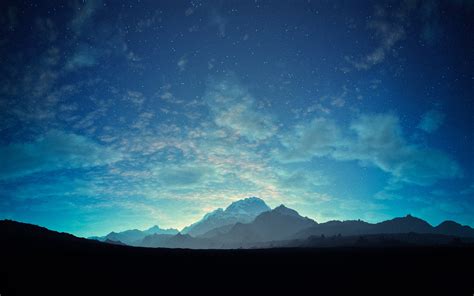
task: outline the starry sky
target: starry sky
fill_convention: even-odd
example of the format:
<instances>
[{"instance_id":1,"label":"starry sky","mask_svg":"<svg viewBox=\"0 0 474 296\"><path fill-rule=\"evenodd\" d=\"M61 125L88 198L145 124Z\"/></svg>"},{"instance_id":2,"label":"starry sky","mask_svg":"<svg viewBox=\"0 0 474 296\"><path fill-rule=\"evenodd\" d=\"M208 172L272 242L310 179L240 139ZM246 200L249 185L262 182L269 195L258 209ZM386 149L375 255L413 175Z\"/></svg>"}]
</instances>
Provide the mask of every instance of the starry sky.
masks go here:
<instances>
[{"instance_id":1,"label":"starry sky","mask_svg":"<svg viewBox=\"0 0 474 296\"><path fill-rule=\"evenodd\" d=\"M319 222L337 219L360 219L375 222L410 213L435 224L447 219L474 226L474 74L474 1L110 1L1 1L0 19L0 216L85 236L154 225L181 228L201 218L207 212L248 196L259 196L272 207L282 203Z\"/></svg>"}]
</instances>

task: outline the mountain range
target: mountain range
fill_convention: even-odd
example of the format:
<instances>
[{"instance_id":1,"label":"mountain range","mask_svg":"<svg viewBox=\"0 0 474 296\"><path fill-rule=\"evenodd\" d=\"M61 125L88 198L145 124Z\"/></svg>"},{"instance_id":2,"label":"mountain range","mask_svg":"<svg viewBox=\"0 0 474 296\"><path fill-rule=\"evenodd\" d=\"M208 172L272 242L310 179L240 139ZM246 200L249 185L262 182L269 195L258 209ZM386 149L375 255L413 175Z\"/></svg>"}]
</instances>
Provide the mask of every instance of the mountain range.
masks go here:
<instances>
[{"instance_id":1,"label":"mountain range","mask_svg":"<svg viewBox=\"0 0 474 296\"><path fill-rule=\"evenodd\" d=\"M156 225L148 229L142 231L137 229L127 230L120 232L111 232L105 236L101 237L91 237L89 238L101 241L113 243L113 242L118 243L123 243L129 245L140 245L141 242L145 237L156 234L163 235L175 235L180 232L176 229L171 228L169 229L162 229Z\"/></svg>"},{"instance_id":2,"label":"mountain range","mask_svg":"<svg viewBox=\"0 0 474 296\"><path fill-rule=\"evenodd\" d=\"M156 226L144 231L136 230L130 230L117 233L112 232L105 236L97 239L106 242L111 243L145 247L204 249L210 248L215 249L284 247L333 246L376 244L393 244L397 242L413 244L432 244L437 242L443 244L449 243L456 237L466 239L470 242L474 237L474 229L468 226L463 226L453 221L444 221L436 227L421 219L410 215L376 223L369 223L361 220L331 221L319 223L307 217L302 217L298 212L283 205L272 209L261 199L254 196L231 203L226 209L220 208L205 215L201 220L186 227L180 233L175 229L168 229L164 230Z\"/></svg>"}]
</instances>

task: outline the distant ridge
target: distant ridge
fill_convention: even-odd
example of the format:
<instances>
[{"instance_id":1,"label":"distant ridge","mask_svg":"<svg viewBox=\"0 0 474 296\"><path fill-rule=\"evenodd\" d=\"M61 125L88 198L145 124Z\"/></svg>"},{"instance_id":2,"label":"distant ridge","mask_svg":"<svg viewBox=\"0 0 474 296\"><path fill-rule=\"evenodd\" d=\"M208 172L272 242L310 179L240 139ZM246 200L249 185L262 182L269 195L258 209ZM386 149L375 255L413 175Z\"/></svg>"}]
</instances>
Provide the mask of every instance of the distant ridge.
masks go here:
<instances>
[{"instance_id":1,"label":"distant ridge","mask_svg":"<svg viewBox=\"0 0 474 296\"><path fill-rule=\"evenodd\" d=\"M107 241L120 242L129 245L137 245L147 236L155 234L163 234L174 235L178 233L178 230L172 228L168 229L163 229L156 225L142 231L137 229L123 231L121 232L112 232L102 237L91 237L89 238L101 241Z\"/></svg>"},{"instance_id":2,"label":"distant ridge","mask_svg":"<svg viewBox=\"0 0 474 296\"><path fill-rule=\"evenodd\" d=\"M446 221L435 227L432 226L422 219L408 215L404 217L399 217L389 220L373 224L359 220L355 221L330 221L325 223L321 223L298 233L293 238L303 239L312 236L318 236L322 235L329 236L337 235L350 236L357 235L380 234L414 233L427 234L439 234L466 237L474 237L474 229L468 226L464 226L452 221Z\"/></svg>"}]
</instances>

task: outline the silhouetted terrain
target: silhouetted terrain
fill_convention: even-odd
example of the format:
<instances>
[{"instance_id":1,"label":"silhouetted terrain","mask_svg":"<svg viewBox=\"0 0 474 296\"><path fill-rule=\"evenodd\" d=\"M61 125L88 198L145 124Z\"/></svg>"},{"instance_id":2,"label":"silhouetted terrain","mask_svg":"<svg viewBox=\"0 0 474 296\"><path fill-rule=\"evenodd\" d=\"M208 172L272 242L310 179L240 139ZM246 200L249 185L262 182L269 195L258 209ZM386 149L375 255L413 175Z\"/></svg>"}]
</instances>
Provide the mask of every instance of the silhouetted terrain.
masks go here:
<instances>
[{"instance_id":1,"label":"silhouetted terrain","mask_svg":"<svg viewBox=\"0 0 474 296\"><path fill-rule=\"evenodd\" d=\"M66 295L75 294L90 295L102 293L106 295L124 294L133 295L172 295L163 291L173 291L173 296L183 292L198 294L213 294L226 295L229 291L246 295L284 293L294 296L301 292L305 295L349 293L374 293L382 295L388 292L409 295L415 292L426 295L440 294L449 295L473 295L473 284L474 248L472 244L446 237L451 241L443 246L409 246L404 243L397 246L389 245L371 244L371 239L376 241L383 238L375 236L363 236L358 247L253 249L245 250L207 250L159 249L131 247L78 238L71 235L52 231L37 226L10 221L0 221L1 262L0 267L0 295L46 295L57 294ZM384 240L397 239L397 235L385 235ZM312 237L307 240L330 240L330 238ZM404 234L416 240L417 234Z\"/></svg>"},{"instance_id":2,"label":"silhouetted terrain","mask_svg":"<svg viewBox=\"0 0 474 296\"><path fill-rule=\"evenodd\" d=\"M178 230L174 229L162 229L156 225L152 227L143 231L136 229L129 230L118 232L112 232L102 237L91 237L91 239L102 241L120 242L129 245L136 245L140 244L143 239L147 236L158 234L161 235L174 235L178 233Z\"/></svg>"},{"instance_id":3,"label":"silhouetted terrain","mask_svg":"<svg viewBox=\"0 0 474 296\"><path fill-rule=\"evenodd\" d=\"M474 239L474 229L466 225L461 225L453 221L444 221L436 227L421 219L410 215L376 223L370 223L359 220L333 221L318 223L310 218L301 216L298 212L282 205L272 209L262 200L256 197L249 197L232 203L225 210L218 209L206 214L202 219L184 228L179 232L175 229L162 229L156 225L144 231L135 229L118 232L112 232L102 237L91 237L91 239L107 242L113 244L123 244L134 246L157 248L221 249L262 248L287 247L350 247L363 245L392 246L415 246L448 245L452 242L471 243Z\"/></svg>"},{"instance_id":4,"label":"silhouetted terrain","mask_svg":"<svg viewBox=\"0 0 474 296\"><path fill-rule=\"evenodd\" d=\"M410 215L376 223L368 223L360 220L334 221L319 223L307 217L300 216L296 211L282 205L271 210L262 212L251 221L246 223L239 222L214 228L200 235L194 236L187 234L167 235L157 234L146 236L140 241L135 241L133 246L172 248L213 249L259 248L282 247L347 247L363 245L392 246L404 245L409 246L427 246L451 244L453 241L467 243L472 243L474 239L474 229L468 226L463 226L453 221L446 221L435 227L423 220Z\"/></svg>"}]
</instances>

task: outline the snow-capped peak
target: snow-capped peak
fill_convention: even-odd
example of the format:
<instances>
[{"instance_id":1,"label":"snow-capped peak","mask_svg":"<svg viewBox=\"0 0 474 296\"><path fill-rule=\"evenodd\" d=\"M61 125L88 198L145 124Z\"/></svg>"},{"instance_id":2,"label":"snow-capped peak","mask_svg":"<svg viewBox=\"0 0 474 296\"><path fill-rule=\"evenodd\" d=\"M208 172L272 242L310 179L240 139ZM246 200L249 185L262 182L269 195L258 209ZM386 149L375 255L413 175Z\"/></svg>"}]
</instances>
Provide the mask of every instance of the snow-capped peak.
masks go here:
<instances>
[{"instance_id":1,"label":"snow-capped peak","mask_svg":"<svg viewBox=\"0 0 474 296\"><path fill-rule=\"evenodd\" d=\"M253 215L258 214L262 212L269 211L270 209L263 200L257 197L249 197L244 199L236 201L229 205L225 210L226 213L231 214L239 214L237 215L246 214Z\"/></svg>"}]
</instances>

